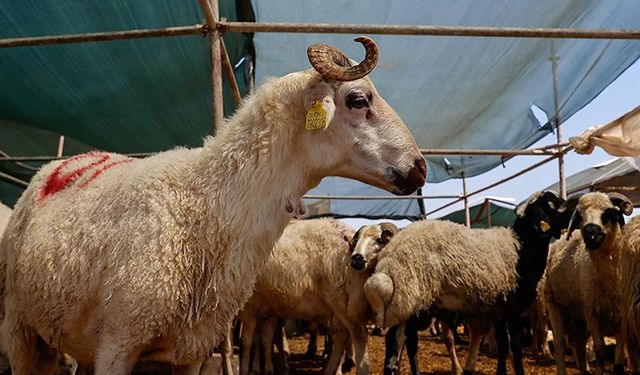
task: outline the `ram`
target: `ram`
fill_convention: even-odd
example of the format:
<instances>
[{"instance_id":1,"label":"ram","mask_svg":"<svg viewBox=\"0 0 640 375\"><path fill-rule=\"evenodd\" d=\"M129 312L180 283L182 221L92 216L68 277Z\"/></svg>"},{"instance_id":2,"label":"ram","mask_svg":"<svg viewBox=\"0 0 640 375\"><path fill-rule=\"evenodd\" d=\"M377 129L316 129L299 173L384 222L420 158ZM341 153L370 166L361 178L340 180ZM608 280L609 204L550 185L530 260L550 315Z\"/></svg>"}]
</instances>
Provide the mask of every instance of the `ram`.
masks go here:
<instances>
[{"instance_id":1,"label":"ram","mask_svg":"<svg viewBox=\"0 0 640 375\"><path fill-rule=\"evenodd\" d=\"M607 194L596 192L581 196L572 218L567 238L553 243L545 278L545 297L554 335L554 355L558 374L566 374L564 359L565 336L569 336L573 344L580 372L584 373L589 370L586 358L586 341L590 333L593 339L596 358L597 374L602 375L604 368L604 335L620 335L620 259L623 253L622 228L624 224L624 215L630 215L634 207L627 197L616 193ZM614 371L617 375L623 372L624 349L622 345L617 345Z\"/></svg>"},{"instance_id":2,"label":"ram","mask_svg":"<svg viewBox=\"0 0 640 375\"><path fill-rule=\"evenodd\" d=\"M137 360L155 360L174 364L174 373L196 373L204 356L220 341L231 320L252 293L255 278L290 219L304 211L301 196L328 175L353 178L399 194L410 194L425 183L426 164L411 134L396 112L382 99L367 76L377 63L378 48L370 38L358 38L367 51L364 61L355 65L335 47L315 44L307 52L313 68L269 80L250 96L214 137L206 139L203 147L191 149L180 148L135 160L119 154L90 153L45 165L34 177L16 205L1 247L6 256L5 315L1 333L14 375L29 375L34 345L39 335L51 346L76 358L82 367L98 374L128 374Z\"/></svg>"}]
</instances>

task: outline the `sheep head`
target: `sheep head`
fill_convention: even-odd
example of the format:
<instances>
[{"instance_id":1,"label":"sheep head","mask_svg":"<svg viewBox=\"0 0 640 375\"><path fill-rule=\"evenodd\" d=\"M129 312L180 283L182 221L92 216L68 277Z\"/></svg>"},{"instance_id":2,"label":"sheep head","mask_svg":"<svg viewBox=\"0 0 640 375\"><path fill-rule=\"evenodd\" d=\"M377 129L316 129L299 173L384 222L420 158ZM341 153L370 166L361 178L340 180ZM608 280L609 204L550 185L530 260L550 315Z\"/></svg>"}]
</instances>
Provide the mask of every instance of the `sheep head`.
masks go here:
<instances>
[{"instance_id":1,"label":"sheep head","mask_svg":"<svg viewBox=\"0 0 640 375\"><path fill-rule=\"evenodd\" d=\"M528 231L533 229L537 236L550 239L551 237L560 238L562 229L566 228L568 224L568 218L571 214L572 207L554 191L548 190L549 191L536 192L524 203L517 208L518 221L525 222L526 227L523 231Z\"/></svg>"},{"instance_id":2,"label":"sheep head","mask_svg":"<svg viewBox=\"0 0 640 375\"><path fill-rule=\"evenodd\" d=\"M378 58L378 50L374 41L365 37L355 39L366 47L366 57L361 63L355 64L337 48L316 43L308 48L308 55L315 77L310 81L303 94L304 108L306 112L306 130L303 141L306 151L315 154L309 156L315 161L321 160L326 171L333 175L351 178L376 186L396 194L407 195L424 185L426 177L426 163L407 127L391 106L384 101L367 75L374 69Z\"/></svg>"},{"instance_id":3,"label":"sheep head","mask_svg":"<svg viewBox=\"0 0 640 375\"><path fill-rule=\"evenodd\" d=\"M382 223L381 224L364 226L357 231L349 242L349 246L351 251L351 267L359 271L366 269L373 270L377 263L378 254L399 230L393 223Z\"/></svg>"},{"instance_id":4,"label":"sheep head","mask_svg":"<svg viewBox=\"0 0 640 375\"><path fill-rule=\"evenodd\" d=\"M573 231L580 229L585 246L588 250L593 251L601 249L605 250L610 248L610 244L619 234L621 229L625 223L623 215L630 216L633 210L633 203L625 196L618 193L612 193L606 194L598 192L584 194L579 198L578 203L570 221L567 237L568 239Z\"/></svg>"}]
</instances>

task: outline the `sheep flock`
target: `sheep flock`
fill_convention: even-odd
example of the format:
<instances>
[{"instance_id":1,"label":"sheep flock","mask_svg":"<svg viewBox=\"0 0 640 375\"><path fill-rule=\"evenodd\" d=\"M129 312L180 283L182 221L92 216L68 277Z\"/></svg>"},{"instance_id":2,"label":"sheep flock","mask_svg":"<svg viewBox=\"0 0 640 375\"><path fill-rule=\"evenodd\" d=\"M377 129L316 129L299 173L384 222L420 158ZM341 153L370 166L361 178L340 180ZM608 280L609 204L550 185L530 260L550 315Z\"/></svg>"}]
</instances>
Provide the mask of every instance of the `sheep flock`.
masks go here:
<instances>
[{"instance_id":1,"label":"sheep flock","mask_svg":"<svg viewBox=\"0 0 640 375\"><path fill-rule=\"evenodd\" d=\"M411 133L393 108L382 98L368 76L378 63L379 51L373 39L359 37L367 56L357 64L334 46L311 44L306 53L312 68L268 80L247 98L215 137L207 137L200 148L177 148L140 159L97 151L47 163L36 174L12 209L0 204L0 368L17 375L60 373L110 375L132 374L135 365L152 361L167 364L175 375L215 374L214 351L220 351L223 374L276 374L274 343L284 361L283 372L289 373L287 335L289 325L320 327L326 331L324 375L347 372L397 374L405 345L413 375L419 375L418 331L428 328L440 332L449 355L452 375L473 374L482 343L492 337L497 351L495 374L506 375L509 354L515 375L524 375L523 352L527 335L534 332L545 347L548 328L553 331L553 353L557 374L566 375L565 348L570 345L579 372L589 374L587 341L593 341L596 375L603 375L607 368L605 336L616 338L614 374L640 374L640 218L627 219L634 204L623 194L592 192L563 199L553 191L536 192L517 207L514 226L477 229L443 220L418 220L401 229L388 222L353 228L336 218L305 218L304 194L329 175L351 178L398 195L410 195L426 183L427 164ZM368 347L372 326L388 328L384 368L372 368ZM468 353L463 367L458 359L455 338L461 326L469 331ZM234 340L239 346L239 366L232 366Z\"/></svg>"}]
</instances>

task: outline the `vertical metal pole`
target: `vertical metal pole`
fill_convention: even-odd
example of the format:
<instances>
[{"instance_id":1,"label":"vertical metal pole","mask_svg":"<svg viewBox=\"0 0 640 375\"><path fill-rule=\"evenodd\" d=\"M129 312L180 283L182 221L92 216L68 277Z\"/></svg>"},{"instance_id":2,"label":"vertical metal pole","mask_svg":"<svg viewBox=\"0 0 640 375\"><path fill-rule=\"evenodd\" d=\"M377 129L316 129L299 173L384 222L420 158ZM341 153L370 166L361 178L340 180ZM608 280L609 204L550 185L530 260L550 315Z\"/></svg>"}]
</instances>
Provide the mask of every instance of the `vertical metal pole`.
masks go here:
<instances>
[{"instance_id":1,"label":"vertical metal pole","mask_svg":"<svg viewBox=\"0 0 640 375\"><path fill-rule=\"evenodd\" d=\"M217 24L219 17L219 11L218 0L199 0L200 5L204 13L209 30L210 38L210 56L212 68L212 96L213 106L212 110L213 132L216 133L222 125L224 117L222 81L221 41L221 34L217 28Z\"/></svg>"},{"instance_id":2,"label":"vertical metal pole","mask_svg":"<svg viewBox=\"0 0 640 375\"><path fill-rule=\"evenodd\" d=\"M469 206L467 192L467 188L466 179L463 171L461 174L462 179L463 193L464 198L465 220L465 224L469 229L471 226L471 224Z\"/></svg>"},{"instance_id":3,"label":"vertical metal pole","mask_svg":"<svg viewBox=\"0 0 640 375\"><path fill-rule=\"evenodd\" d=\"M64 135L60 135L57 149L57 153L56 155L59 159L63 154L65 138Z\"/></svg>"},{"instance_id":4,"label":"vertical metal pole","mask_svg":"<svg viewBox=\"0 0 640 375\"><path fill-rule=\"evenodd\" d=\"M491 220L491 201L489 198L485 198L485 202L487 215L487 227L490 228L491 228L492 225Z\"/></svg>"},{"instance_id":5,"label":"vertical metal pole","mask_svg":"<svg viewBox=\"0 0 640 375\"><path fill-rule=\"evenodd\" d=\"M552 73L554 97L556 128L556 134L557 144L560 145L563 141L560 113L560 105L557 69L557 63L559 59L556 53L555 44L555 40L551 39L551 54L550 59L552 66ZM566 188L566 181L564 163L564 156L561 154L558 158L559 185L560 195L562 198L566 199L567 195ZM557 150L559 152L563 149L559 146Z\"/></svg>"},{"instance_id":6,"label":"vertical metal pole","mask_svg":"<svg viewBox=\"0 0 640 375\"><path fill-rule=\"evenodd\" d=\"M426 218L425 211L424 199L420 198L418 198L417 201L419 208L419 219L422 220ZM423 195L422 188L419 188L416 194L420 196L422 196Z\"/></svg>"}]
</instances>

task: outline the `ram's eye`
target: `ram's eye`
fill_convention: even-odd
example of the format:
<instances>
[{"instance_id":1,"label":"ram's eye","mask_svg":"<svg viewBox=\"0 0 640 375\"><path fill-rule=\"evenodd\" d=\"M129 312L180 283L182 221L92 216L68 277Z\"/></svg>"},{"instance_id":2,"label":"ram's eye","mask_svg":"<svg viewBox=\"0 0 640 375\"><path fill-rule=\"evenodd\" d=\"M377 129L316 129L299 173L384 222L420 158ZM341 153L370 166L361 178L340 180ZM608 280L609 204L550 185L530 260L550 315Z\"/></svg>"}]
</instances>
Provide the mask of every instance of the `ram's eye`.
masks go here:
<instances>
[{"instance_id":1,"label":"ram's eye","mask_svg":"<svg viewBox=\"0 0 640 375\"><path fill-rule=\"evenodd\" d=\"M347 107L347 108L351 109L355 108L356 109L361 109L367 107L369 107L369 102L365 96L361 93L349 93L346 97L345 103Z\"/></svg>"},{"instance_id":2,"label":"ram's eye","mask_svg":"<svg viewBox=\"0 0 640 375\"><path fill-rule=\"evenodd\" d=\"M377 238L377 240L376 240L378 244L383 244L384 242L382 238Z\"/></svg>"}]
</instances>

